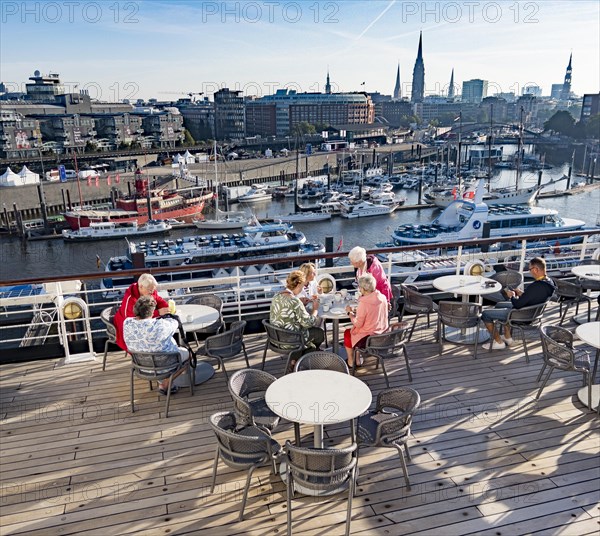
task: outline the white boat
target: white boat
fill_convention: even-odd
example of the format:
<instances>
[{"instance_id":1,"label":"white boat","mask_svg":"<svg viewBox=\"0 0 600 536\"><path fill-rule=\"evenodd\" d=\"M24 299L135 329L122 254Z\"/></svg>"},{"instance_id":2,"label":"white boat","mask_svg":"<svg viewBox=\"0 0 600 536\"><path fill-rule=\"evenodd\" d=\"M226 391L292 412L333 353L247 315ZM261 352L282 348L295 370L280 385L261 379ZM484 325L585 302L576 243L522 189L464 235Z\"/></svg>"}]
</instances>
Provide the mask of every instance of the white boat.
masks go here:
<instances>
[{"instance_id":1,"label":"white boat","mask_svg":"<svg viewBox=\"0 0 600 536\"><path fill-rule=\"evenodd\" d=\"M376 204L365 201L362 201L355 204L351 204L346 202L341 202L341 216L350 219L375 216L388 215L392 213L397 208L397 204L390 205Z\"/></svg>"},{"instance_id":2,"label":"white boat","mask_svg":"<svg viewBox=\"0 0 600 536\"><path fill-rule=\"evenodd\" d=\"M377 190L370 193L370 201L376 204L393 205L397 203L395 194L393 192Z\"/></svg>"},{"instance_id":3,"label":"white boat","mask_svg":"<svg viewBox=\"0 0 600 536\"><path fill-rule=\"evenodd\" d=\"M126 222L122 223L108 222L92 222L89 226L81 228L75 231L66 229L62 231L62 238L66 241L89 241L96 240L117 239L125 237L134 237L147 235L164 234L171 230L172 226L164 221L150 220L145 224L138 226L138 222Z\"/></svg>"},{"instance_id":4,"label":"white boat","mask_svg":"<svg viewBox=\"0 0 600 536\"><path fill-rule=\"evenodd\" d=\"M483 200L488 206L507 205L533 204L542 188L535 186L534 187L515 189L508 188L493 190L488 193L484 193ZM426 200L434 204L441 209L446 208L454 201L462 197L464 199L472 199L476 193L472 189L465 191L456 187L439 190L431 188L425 195Z\"/></svg>"},{"instance_id":5,"label":"white boat","mask_svg":"<svg viewBox=\"0 0 600 536\"><path fill-rule=\"evenodd\" d=\"M278 220L282 222L289 223L312 222L321 221L325 221L331 219L331 213L323 212L316 212L310 211L308 212L304 212L292 213L285 215L279 215L273 216L273 220Z\"/></svg>"},{"instance_id":6,"label":"white boat","mask_svg":"<svg viewBox=\"0 0 600 536\"><path fill-rule=\"evenodd\" d=\"M585 224L583 220L560 218L556 210L521 205L489 207L483 200L484 180L480 180L473 200L459 199L452 202L430 225L403 225L396 229L392 235L394 242L398 245L420 244L419 245L453 242L482 238L485 223L490 223L490 237L498 237L526 235L541 235L555 233L562 231L575 231L583 228Z\"/></svg>"},{"instance_id":7,"label":"white boat","mask_svg":"<svg viewBox=\"0 0 600 536\"><path fill-rule=\"evenodd\" d=\"M249 225L250 219L247 215L237 212L226 212L220 211L217 207L214 218L207 218L203 220L193 220L194 225L199 229L206 230L222 230L241 229L246 226Z\"/></svg>"},{"instance_id":8,"label":"white boat","mask_svg":"<svg viewBox=\"0 0 600 536\"><path fill-rule=\"evenodd\" d=\"M254 184L247 193L243 194L238 197L238 201L241 203L249 203L268 200L272 198L271 194L267 190L267 189L258 185Z\"/></svg>"}]
</instances>

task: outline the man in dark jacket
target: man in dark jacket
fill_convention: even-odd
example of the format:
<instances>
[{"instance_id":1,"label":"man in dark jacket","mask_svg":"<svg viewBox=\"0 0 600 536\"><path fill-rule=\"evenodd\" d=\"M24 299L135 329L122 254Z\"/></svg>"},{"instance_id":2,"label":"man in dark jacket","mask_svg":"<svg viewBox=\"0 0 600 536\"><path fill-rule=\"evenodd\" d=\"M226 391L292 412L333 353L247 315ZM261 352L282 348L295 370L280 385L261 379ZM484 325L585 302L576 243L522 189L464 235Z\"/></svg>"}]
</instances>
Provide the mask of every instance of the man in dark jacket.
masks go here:
<instances>
[{"instance_id":1,"label":"man in dark jacket","mask_svg":"<svg viewBox=\"0 0 600 536\"><path fill-rule=\"evenodd\" d=\"M555 291L555 286L553 281L546 276L546 264L544 258L536 257L529 262L529 269L535 281L529 285L525 291L505 289L504 292L510 300L509 302L499 302L494 308L483 311L482 318L490 334L494 339L482 347L489 350L489 345L492 345L492 349L502 349L513 344L513 340L511 336L510 327L506 325L504 327L504 334L494 333L494 320L506 321L511 309L521 309L525 307L542 304L548 301Z\"/></svg>"}]
</instances>

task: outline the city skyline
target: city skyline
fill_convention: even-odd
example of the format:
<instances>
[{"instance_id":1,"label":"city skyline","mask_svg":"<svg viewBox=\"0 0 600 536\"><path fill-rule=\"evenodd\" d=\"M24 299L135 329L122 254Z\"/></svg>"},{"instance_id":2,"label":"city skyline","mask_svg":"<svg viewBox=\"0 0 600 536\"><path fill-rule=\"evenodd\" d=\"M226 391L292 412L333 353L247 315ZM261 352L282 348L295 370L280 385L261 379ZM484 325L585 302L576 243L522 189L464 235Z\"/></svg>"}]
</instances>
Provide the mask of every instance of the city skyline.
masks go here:
<instances>
[{"instance_id":1,"label":"city skyline","mask_svg":"<svg viewBox=\"0 0 600 536\"><path fill-rule=\"evenodd\" d=\"M0 34L2 79L8 90L22 90L34 70L59 73L68 90L87 89L92 97L107 101L155 97L162 100L175 100L189 92L203 92L209 96L220 87L242 90L245 95L267 95L282 87L323 93L328 70L333 91L363 91L393 94L399 64L403 96L410 97L413 70L421 30L425 71L425 95L447 94L452 68L458 89L465 80L480 78L489 81L489 96L497 92L513 92L520 96L523 86L538 85L549 96L551 84L562 83L571 52L573 56L572 90L578 94L599 92L600 7L596 1L562 2L400 2L396 1L298 2L166 2L145 0L138 2L101 3L97 2L3 2ZM27 39L21 39L26 26Z\"/></svg>"}]
</instances>

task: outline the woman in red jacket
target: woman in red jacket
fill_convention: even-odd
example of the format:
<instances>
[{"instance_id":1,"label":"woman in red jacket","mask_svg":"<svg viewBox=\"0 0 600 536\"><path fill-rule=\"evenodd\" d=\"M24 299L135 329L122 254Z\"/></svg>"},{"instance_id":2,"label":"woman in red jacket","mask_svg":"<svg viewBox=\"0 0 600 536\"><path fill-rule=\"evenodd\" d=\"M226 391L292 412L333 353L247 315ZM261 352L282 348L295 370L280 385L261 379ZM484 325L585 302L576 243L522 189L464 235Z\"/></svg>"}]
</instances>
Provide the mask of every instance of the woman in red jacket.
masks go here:
<instances>
[{"instance_id":1,"label":"woman in red jacket","mask_svg":"<svg viewBox=\"0 0 600 536\"><path fill-rule=\"evenodd\" d=\"M132 284L125 293L121 306L115 315L113 321L117 334L116 342L123 350L127 351L127 347L123 338L123 324L126 318L135 317L134 306L138 299L142 296L152 296L156 302L157 305L153 315L155 317L168 313L168 302L159 296L157 292L158 284L155 278L150 274L142 274L139 278L137 282Z\"/></svg>"}]
</instances>

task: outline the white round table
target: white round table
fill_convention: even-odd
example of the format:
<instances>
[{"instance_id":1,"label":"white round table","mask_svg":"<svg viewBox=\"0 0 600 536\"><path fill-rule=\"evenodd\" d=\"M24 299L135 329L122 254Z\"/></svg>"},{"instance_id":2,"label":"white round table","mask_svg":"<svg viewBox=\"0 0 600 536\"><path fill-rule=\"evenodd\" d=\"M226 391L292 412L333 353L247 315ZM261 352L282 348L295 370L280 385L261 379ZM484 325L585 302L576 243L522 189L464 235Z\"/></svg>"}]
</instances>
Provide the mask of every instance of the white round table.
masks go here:
<instances>
[{"instance_id":1,"label":"white round table","mask_svg":"<svg viewBox=\"0 0 600 536\"><path fill-rule=\"evenodd\" d=\"M329 370L307 370L288 374L278 379L269 386L265 394L265 400L269 408L277 415L290 421L302 424L312 424L314 428L314 448L323 448L323 425L344 422L356 418L369 408L372 400L372 395L369 388L365 383L351 375Z\"/></svg>"},{"instance_id":2,"label":"white round table","mask_svg":"<svg viewBox=\"0 0 600 536\"><path fill-rule=\"evenodd\" d=\"M600 281L600 265L580 265L571 268L571 272L576 276L581 279L588 279L594 281ZM573 321L578 324L584 324L588 322L588 318L587 313L583 313L573 317Z\"/></svg>"},{"instance_id":3,"label":"white round table","mask_svg":"<svg viewBox=\"0 0 600 536\"><path fill-rule=\"evenodd\" d=\"M215 309L208 306L197 304L183 304L176 306L176 314L179 316L185 331L194 331L208 326L219 320L219 312ZM199 385L207 381L214 376L215 372L213 366L203 361L198 360L195 372L195 385ZM173 382L180 387L186 387L189 385L188 374L182 374Z\"/></svg>"},{"instance_id":4,"label":"white round table","mask_svg":"<svg viewBox=\"0 0 600 536\"><path fill-rule=\"evenodd\" d=\"M332 320L332 348L334 353L339 354L339 323L341 319L348 321L349 317L345 309L348 304L354 308L358 305L357 301L354 298L338 301L333 300L324 302L321 298L318 314L318 316L326 320ZM324 311L323 308L324 303L328 303L329 307L328 311ZM346 359L345 354L342 358Z\"/></svg>"},{"instance_id":5,"label":"white round table","mask_svg":"<svg viewBox=\"0 0 600 536\"><path fill-rule=\"evenodd\" d=\"M502 285L498 282L494 280L480 276L464 275L450 275L434 279L432 283L436 289L445 292L449 292L457 295L461 295L463 302L469 302L469 296L481 296L498 292L502 289ZM446 339L459 344L473 344L475 331L474 328L464 329L460 329L448 328ZM483 328L479 328L479 342L485 342L490 339L489 332ZM484 284L489 282L489 287Z\"/></svg>"},{"instance_id":6,"label":"white round table","mask_svg":"<svg viewBox=\"0 0 600 536\"><path fill-rule=\"evenodd\" d=\"M579 339L595 348L600 349L600 322L590 322L576 327L576 334ZM596 384L592 386L592 409L597 408L600 401L600 385ZM578 390L577 396L582 403L587 406L587 386ZM596 369L597 362L600 354L597 351L594 366L592 371Z\"/></svg>"}]
</instances>

